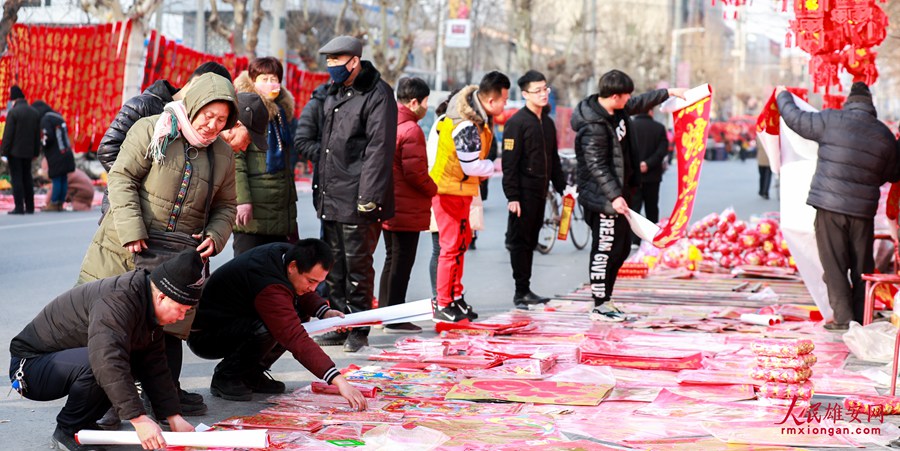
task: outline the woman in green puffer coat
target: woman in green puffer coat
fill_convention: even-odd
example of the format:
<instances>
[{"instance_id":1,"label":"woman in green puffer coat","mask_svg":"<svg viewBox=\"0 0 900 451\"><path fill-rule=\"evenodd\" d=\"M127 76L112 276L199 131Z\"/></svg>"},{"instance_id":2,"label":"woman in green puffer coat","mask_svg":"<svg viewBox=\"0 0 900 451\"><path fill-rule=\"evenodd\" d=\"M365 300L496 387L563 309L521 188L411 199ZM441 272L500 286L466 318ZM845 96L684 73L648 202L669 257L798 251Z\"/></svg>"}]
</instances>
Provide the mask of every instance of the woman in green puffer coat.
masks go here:
<instances>
[{"instance_id":1,"label":"woman in green puffer coat","mask_svg":"<svg viewBox=\"0 0 900 451\"><path fill-rule=\"evenodd\" d=\"M261 149L251 143L245 152L236 153L237 214L233 247L235 256L260 245L276 242L291 242L297 240L297 195L291 158L293 151L293 135L291 126L295 108L295 102L292 94L281 86L283 67L279 61L272 57L254 59L249 65L247 71L241 73L234 81L236 92L256 93L261 97L269 112L268 133L268 149Z\"/></svg>"},{"instance_id":2,"label":"woman in green puffer coat","mask_svg":"<svg viewBox=\"0 0 900 451\"><path fill-rule=\"evenodd\" d=\"M110 213L105 216L85 255L78 280L79 284L135 270L134 255L147 248L149 232L179 232L193 236L204 259L219 253L228 241L236 214L234 169L234 155L229 146L218 136L221 131L232 127L237 120L236 94L231 83L223 77L211 73L202 75L187 93L184 100L168 103L163 114L141 119L130 129L109 175ZM210 189L211 193L208 212L206 205ZM207 152L212 152L212 169Z\"/></svg>"}]
</instances>

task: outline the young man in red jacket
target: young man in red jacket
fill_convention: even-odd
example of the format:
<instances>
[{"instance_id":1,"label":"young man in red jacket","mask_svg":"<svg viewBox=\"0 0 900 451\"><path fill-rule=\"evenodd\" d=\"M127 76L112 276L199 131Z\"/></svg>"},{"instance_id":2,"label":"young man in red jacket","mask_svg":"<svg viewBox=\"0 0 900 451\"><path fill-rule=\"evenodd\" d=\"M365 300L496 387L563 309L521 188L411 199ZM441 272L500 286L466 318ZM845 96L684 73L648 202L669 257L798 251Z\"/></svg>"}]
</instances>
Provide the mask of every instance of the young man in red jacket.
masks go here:
<instances>
[{"instance_id":1,"label":"young man in red jacket","mask_svg":"<svg viewBox=\"0 0 900 451\"><path fill-rule=\"evenodd\" d=\"M429 229L431 200L437 191L437 186L429 176L425 137L417 122L426 115L430 88L421 78L402 78L397 85L398 115L397 142L393 165L395 216L382 224L386 254L380 282L379 299L382 305L404 304L411 272L415 261L419 232ZM408 322L384 326L385 333L421 333L421 327Z\"/></svg>"}]
</instances>

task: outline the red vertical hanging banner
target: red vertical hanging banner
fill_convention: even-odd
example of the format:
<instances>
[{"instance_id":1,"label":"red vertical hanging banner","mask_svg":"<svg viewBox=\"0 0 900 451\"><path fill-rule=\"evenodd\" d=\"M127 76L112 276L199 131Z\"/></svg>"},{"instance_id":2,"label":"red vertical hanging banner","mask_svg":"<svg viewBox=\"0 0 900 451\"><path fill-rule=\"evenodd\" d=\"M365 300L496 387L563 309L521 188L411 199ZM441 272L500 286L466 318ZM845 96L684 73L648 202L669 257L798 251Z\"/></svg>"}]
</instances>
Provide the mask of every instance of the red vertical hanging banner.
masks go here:
<instances>
[{"instance_id":1,"label":"red vertical hanging banner","mask_svg":"<svg viewBox=\"0 0 900 451\"><path fill-rule=\"evenodd\" d=\"M676 151L678 162L678 197L667 224L657 233L653 240L653 245L659 248L664 248L674 243L685 236L692 212L700 177L700 172L705 154L710 114L712 105L712 89L706 84L688 91L685 95L687 100L678 100L674 114L674 130Z\"/></svg>"}]
</instances>

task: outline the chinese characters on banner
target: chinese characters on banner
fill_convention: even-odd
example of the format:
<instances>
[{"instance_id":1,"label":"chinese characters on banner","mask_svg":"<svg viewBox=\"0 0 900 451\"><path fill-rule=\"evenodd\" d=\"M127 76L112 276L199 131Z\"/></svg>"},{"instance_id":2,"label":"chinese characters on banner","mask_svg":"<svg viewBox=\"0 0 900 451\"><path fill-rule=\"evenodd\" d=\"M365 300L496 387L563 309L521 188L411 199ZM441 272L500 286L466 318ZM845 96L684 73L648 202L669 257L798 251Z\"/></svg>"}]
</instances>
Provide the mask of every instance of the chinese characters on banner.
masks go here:
<instances>
[{"instance_id":1,"label":"chinese characters on banner","mask_svg":"<svg viewBox=\"0 0 900 451\"><path fill-rule=\"evenodd\" d=\"M183 87L195 69L204 62L213 61L220 63L228 69L233 78L248 68L249 60L246 56L237 56L233 54L227 54L223 56L202 53L158 35L154 29L151 33L148 45L142 90L146 88L156 81L162 79L169 81L174 87ZM315 73L302 70L292 63L286 63L283 81L284 87L293 94L296 104L295 117L299 118L303 108L310 98L313 90L322 83L328 81L329 77L327 73Z\"/></svg>"},{"instance_id":2,"label":"chinese characters on banner","mask_svg":"<svg viewBox=\"0 0 900 451\"><path fill-rule=\"evenodd\" d=\"M659 248L664 248L674 243L685 236L693 208L700 176L700 170L705 154L711 106L712 94L710 90L708 95L674 112L674 128L676 151L678 162L678 196L672 213L667 223L653 239L653 245Z\"/></svg>"},{"instance_id":3,"label":"chinese characters on banner","mask_svg":"<svg viewBox=\"0 0 900 451\"><path fill-rule=\"evenodd\" d=\"M66 118L75 151L84 152L95 148L121 105L126 46L131 27L128 21L94 26L49 26L16 24L9 36L9 55L0 62L0 86L4 96L8 96L9 86L13 83L18 84L26 94L28 101L43 100Z\"/></svg>"}]
</instances>

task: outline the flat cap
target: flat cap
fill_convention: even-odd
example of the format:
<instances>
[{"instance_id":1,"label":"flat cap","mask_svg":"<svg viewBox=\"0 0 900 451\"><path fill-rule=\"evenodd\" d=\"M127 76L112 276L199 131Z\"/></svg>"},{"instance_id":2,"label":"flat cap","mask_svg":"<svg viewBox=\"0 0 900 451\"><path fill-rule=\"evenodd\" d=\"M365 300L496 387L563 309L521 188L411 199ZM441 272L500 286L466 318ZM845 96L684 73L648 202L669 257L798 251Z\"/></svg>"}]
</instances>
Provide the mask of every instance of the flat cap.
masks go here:
<instances>
[{"instance_id":1,"label":"flat cap","mask_svg":"<svg viewBox=\"0 0 900 451\"><path fill-rule=\"evenodd\" d=\"M337 36L319 49L319 54L330 55L349 55L358 57L362 56L363 41L350 36Z\"/></svg>"}]
</instances>

